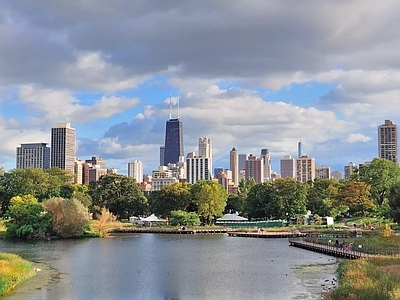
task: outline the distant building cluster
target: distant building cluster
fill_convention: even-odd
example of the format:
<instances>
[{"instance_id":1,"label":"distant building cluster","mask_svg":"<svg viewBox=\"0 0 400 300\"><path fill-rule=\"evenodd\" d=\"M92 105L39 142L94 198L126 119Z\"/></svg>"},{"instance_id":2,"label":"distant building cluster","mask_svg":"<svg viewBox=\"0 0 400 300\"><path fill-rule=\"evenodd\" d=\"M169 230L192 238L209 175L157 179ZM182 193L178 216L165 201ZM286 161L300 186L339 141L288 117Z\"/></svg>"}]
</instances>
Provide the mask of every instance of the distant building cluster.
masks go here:
<instances>
[{"instance_id":1,"label":"distant building cluster","mask_svg":"<svg viewBox=\"0 0 400 300\"><path fill-rule=\"evenodd\" d=\"M160 148L160 165L157 170L153 170L151 175L143 174L143 163L135 159L128 163L128 176L134 178L142 187L144 191L157 191L175 182L186 182L194 184L199 180L213 180L218 182L230 193L237 193L239 182L243 179L253 178L257 184L275 180L279 178L293 178L303 183L316 179L326 179L335 178L336 180L349 179L359 166L352 162L344 166L343 172L336 170L331 172L330 167L316 165L315 159L306 155L304 149L304 144L300 141L298 145L298 157L294 158L286 154L280 161L280 175L273 171L271 167L271 158L269 150L265 148L261 149L260 155L246 154L240 154L234 146L229 154L229 169L219 168L213 168L212 145L212 139L205 137L199 137L197 153L191 152L184 156L183 137L183 126L178 114L176 118L171 117L166 121L165 142ZM45 143L39 143L21 144L16 150L16 168L42 168L57 167L73 172L75 176L75 182L81 184L89 184L89 182L98 180L104 174L117 173L116 169L106 168L106 163L99 157L94 156L90 159L80 160L75 157L76 143L75 129L71 127L69 123L58 123L51 131L51 143L50 147ZM391 120L385 120L384 124L378 126L378 141L379 157L390 160L398 164L398 142L397 127Z\"/></svg>"}]
</instances>

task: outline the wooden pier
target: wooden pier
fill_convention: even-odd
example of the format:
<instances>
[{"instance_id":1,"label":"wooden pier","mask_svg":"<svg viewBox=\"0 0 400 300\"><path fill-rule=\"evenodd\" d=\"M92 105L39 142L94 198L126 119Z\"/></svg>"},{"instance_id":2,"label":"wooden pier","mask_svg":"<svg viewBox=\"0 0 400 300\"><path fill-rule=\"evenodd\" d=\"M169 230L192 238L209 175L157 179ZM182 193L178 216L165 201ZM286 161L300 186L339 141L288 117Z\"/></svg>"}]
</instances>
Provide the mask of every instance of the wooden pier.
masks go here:
<instances>
[{"instance_id":1,"label":"wooden pier","mask_svg":"<svg viewBox=\"0 0 400 300\"><path fill-rule=\"evenodd\" d=\"M282 231L282 232L277 231L271 232L273 231L253 232L239 232L235 231L237 232L227 232L229 236L234 237L241 237L262 238L280 238L299 237L307 235L303 233L286 232Z\"/></svg>"},{"instance_id":2,"label":"wooden pier","mask_svg":"<svg viewBox=\"0 0 400 300\"><path fill-rule=\"evenodd\" d=\"M337 248L335 246L319 244L306 241L301 238L289 238L290 247L291 246L297 247L321 253L332 256L349 259L353 259L366 258L375 257L376 255L369 254L362 252L356 251L352 249L347 250L343 249Z\"/></svg>"}]
</instances>

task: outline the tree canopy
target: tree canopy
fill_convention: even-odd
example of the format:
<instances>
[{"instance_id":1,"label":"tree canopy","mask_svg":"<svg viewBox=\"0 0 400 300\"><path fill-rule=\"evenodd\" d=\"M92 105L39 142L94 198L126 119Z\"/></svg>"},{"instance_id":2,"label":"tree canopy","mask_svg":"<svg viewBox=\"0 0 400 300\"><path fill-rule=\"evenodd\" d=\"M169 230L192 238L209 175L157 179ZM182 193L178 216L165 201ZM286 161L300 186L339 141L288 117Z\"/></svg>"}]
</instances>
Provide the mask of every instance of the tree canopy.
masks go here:
<instances>
[{"instance_id":1,"label":"tree canopy","mask_svg":"<svg viewBox=\"0 0 400 300\"><path fill-rule=\"evenodd\" d=\"M161 216L166 217L170 215L172 211L187 211L188 208L191 202L191 184L187 183L176 182L163 188L155 194L155 198L152 204L152 212L156 214Z\"/></svg>"},{"instance_id":2,"label":"tree canopy","mask_svg":"<svg viewBox=\"0 0 400 300\"><path fill-rule=\"evenodd\" d=\"M204 222L210 224L215 216L222 216L226 203L228 196L226 191L223 186L215 182L208 180L198 180L192 187L192 196L193 202L197 207L197 211L200 216L202 216Z\"/></svg>"},{"instance_id":3,"label":"tree canopy","mask_svg":"<svg viewBox=\"0 0 400 300\"><path fill-rule=\"evenodd\" d=\"M131 216L138 215L142 215L148 213L148 203L139 184L132 178L121 174L108 174L100 177L98 181L93 181L89 184L89 188L88 192L92 199L92 204L97 206L106 208L119 219L127 219Z\"/></svg>"}]
</instances>

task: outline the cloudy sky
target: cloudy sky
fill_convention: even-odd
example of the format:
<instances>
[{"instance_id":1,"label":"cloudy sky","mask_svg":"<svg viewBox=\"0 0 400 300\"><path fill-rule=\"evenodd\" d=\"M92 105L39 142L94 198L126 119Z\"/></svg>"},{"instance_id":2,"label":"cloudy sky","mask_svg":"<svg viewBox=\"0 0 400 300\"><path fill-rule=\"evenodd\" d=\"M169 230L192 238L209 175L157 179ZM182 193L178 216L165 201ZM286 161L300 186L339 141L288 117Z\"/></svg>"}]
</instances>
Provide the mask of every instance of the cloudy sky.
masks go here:
<instances>
[{"instance_id":1,"label":"cloudy sky","mask_svg":"<svg viewBox=\"0 0 400 300\"><path fill-rule=\"evenodd\" d=\"M15 148L22 143L50 141L50 129L58 122L69 122L77 131L77 156L82 159L99 156L106 160L108 167L113 167L126 174L127 163L135 158L143 161L145 172L149 173L159 165L159 148L164 142L165 121L169 118L168 102L171 94L173 104L180 94L180 116L183 123L185 152L197 151L198 138L206 136L213 140L214 167L229 167L229 151L234 147L241 153L259 154L261 148L268 148L271 154L273 171L279 172L279 160L285 155L297 156L297 143L301 137L308 155L315 158L317 165L331 166L331 170L341 170L348 162L362 163L377 156L377 126L387 118L400 125L400 2L395 0L325 1L257 1L206 0L132 1L44 0L30 1L8 0L0 2L0 165L8 169L15 168ZM177 114L177 104L173 106L173 115Z\"/></svg>"}]
</instances>

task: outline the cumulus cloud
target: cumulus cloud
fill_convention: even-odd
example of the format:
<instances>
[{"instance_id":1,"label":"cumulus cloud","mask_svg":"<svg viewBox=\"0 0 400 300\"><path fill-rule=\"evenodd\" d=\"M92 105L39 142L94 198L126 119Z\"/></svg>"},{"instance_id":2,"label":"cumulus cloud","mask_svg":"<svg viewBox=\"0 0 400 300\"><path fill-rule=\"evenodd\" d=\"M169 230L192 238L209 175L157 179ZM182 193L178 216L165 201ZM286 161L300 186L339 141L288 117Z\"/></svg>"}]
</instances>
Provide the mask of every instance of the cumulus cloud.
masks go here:
<instances>
[{"instance_id":1,"label":"cumulus cloud","mask_svg":"<svg viewBox=\"0 0 400 300\"><path fill-rule=\"evenodd\" d=\"M362 142L364 143L368 142L372 140L372 138L364 135L360 133L355 133L357 134L350 134L347 139L347 142L350 143Z\"/></svg>"}]
</instances>

